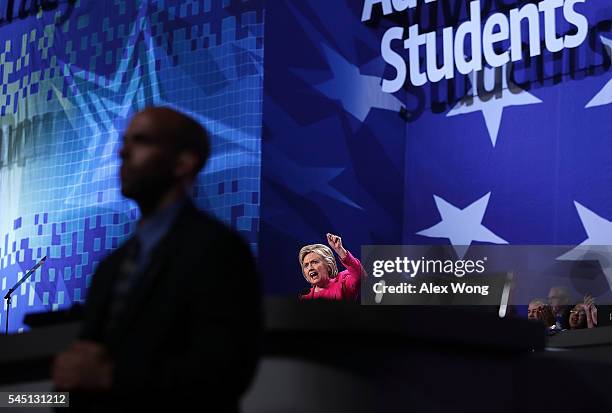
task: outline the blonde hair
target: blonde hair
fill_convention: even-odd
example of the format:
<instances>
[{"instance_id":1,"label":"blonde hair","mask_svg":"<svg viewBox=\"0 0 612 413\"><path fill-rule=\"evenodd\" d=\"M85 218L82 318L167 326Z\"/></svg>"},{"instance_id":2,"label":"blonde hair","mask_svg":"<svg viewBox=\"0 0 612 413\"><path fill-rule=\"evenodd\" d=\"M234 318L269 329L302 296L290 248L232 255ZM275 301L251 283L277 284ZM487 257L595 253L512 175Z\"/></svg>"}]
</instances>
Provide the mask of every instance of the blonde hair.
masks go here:
<instances>
[{"instance_id":1,"label":"blonde hair","mask_svg":"<svg viewBox=\"0 0 612 413\"><path fill-rule=\"evenodd\" d=\"M330 278L334 278L338 275L338 270L335 258L332 250L328 247L322 244L310 244L312 245L307 245L301 248L298 255L300 266L302 270L302 274L307 281L309 281L304 274L303 269L303 261L305 256L310 253L315 253L319 255L323 260L328 267L329 273Z\"/></svg>"}]
</instances>

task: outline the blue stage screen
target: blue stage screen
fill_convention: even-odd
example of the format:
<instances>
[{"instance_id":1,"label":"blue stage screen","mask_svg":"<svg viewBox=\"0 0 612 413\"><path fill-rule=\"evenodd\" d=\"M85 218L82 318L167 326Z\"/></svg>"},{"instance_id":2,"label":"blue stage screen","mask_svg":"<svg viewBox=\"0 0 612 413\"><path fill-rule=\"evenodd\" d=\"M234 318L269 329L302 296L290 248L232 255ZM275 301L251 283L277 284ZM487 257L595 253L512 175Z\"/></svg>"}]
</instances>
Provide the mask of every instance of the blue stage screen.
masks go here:
<instances>
[{"instance_id":1,"label":"blue stage screen","mask_svg":"<svg viewBox=\"0 0 612 413\"><path fill-rule=\"evenodd\" d=\"M22 331L22 320L25 313L63 309L84 301L92 275L99 261L129 236L139 215L136 205L121 196L118 183L118 153L122 133L132 114L149 105L171 106L190 115L206 126L212 135L212 157L199 178L193 194L196 203L239 231L257 252L259 213L264 10L262 1L223 0L188 1L64 0L45 10L37 6L39 2L15 1L13 11L7 10L7 2L0 3L0 74L2 81L0 101L0 281L4 292L44 255L48 256L47 263L14 293L10 315L10 332ZM5 326L6 308L0 314L0 325Z\"/></svg>"}]
</instances>

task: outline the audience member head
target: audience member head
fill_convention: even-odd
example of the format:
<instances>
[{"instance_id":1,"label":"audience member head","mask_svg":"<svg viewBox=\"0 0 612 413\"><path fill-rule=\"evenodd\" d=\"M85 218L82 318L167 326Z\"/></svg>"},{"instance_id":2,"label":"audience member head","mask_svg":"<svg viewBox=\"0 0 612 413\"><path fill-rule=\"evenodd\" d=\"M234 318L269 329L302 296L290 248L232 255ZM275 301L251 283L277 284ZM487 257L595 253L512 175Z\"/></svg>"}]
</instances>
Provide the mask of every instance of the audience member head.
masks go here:
<instances>
[{"instance_id":1,"label":"audience member head","mask_svg":"<svg viewBox=\"0 0 612 413\"><path fill-rule=\"evenodd\" d=\"M569 288L562 286L555 286L550 289L548 296L548 303L551 307L552 310L555 315L559 315L567 308L570 303L570 297Z\"/></svg>"},{"instance_id":2,"label":"audience member head","mask_svg":"<svg viewBox=\"0 0 612 413\"><path fill-rule=\"evenodd\" d=\"M527 315L529 320L538 320L538 310L542 307L546 305L546 302L542 299L537 298L532 300L531 300L529 304L528 305L528 310Z\"/></svg>"},{"instance_id":3,"label":"audience member head","mask_svg":"<svg viewBox=\"0 0 612 413\"><path fill-rule=\"evenodd\" d=\"M583 303L579 303L574 306L570 312L569 319L569 329L582 329L587 328L587 318Z\"/></svg>"},{"instance_id":4,"label":"audience member head","mask_svg":"<svg viewBox=\"0 0 612 413\"><path fill-rule=\"evenodd\" d=\"M546 304L545 300L537 298L530 301L528 308L528 319L534 321L538 321L542 322L545 326L549 327L555 324L555 320L550 306Z\"/></svg>"}]
</instances>

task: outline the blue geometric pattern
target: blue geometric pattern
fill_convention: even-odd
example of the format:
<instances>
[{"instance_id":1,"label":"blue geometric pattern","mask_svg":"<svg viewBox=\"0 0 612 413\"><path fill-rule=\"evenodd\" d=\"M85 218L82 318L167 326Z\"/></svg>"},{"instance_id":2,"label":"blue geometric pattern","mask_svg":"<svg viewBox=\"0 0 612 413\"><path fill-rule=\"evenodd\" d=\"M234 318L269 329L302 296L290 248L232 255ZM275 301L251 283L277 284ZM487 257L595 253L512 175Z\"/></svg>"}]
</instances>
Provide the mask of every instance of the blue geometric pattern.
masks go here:
<instances>
[{"instance_id":1,"label":"blue geometric pattern","mask_svg":"<svg viewBox=\"0 0 612 413\"><path fill-rule=\"evenodd\" d=\"M92 273L100 260L129 236L138 217L136 205L120 196L117 174L121 133L134 113L150 104L170 106L189 114L206 126L213 136L213 154L194 189L196 203L239 231L257 252L259 211L264 15L262 0L184 1L176 0L108 1L78 0L70 14L61 22L65 9L39 14L0 27L4 42L0 42L0 131L0 279L4 291L46 254L49 260L14 295L10 331L21 331L23 315L29 312L61 309L85 300ZM5 308L0 313L0 323L4 324Z\"/></svg>"}]
</instances>

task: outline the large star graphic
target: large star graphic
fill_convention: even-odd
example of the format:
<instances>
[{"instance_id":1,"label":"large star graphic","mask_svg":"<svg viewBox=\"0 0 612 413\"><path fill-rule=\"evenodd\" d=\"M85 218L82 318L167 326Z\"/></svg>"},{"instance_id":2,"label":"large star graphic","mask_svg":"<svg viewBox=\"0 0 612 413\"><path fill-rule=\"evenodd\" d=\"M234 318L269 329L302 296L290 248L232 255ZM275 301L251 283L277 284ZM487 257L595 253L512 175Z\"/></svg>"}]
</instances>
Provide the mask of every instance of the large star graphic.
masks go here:
<instances>
[{"instance_id":1,"label":"large star graphic","mask_svg":"<svg viewBox=\"0 0 612 413\"><path fill-rule=\"evenodd\" d=\"M601 106L606 105L612 103L612 78L603 88L584 108L589 108ZM606 38L602 36L600 36L602 42L606 47L607 51L612 59L612 40Z\"/></svg>"},{"instance_id":2,"label":"large star graphic","mask_svg":"<svg viewBox=\"0 0 612 413\"><path fill-rule=\"evenodd\" d=\"M266 178L279 184L300 196L304 196L314 193L321 193L337 201L358 209L364 209L348 197L331 182L347 169L343 166L318 167L298 164L285 155L270 142L267 147L268 154L271 164L268 168ZM311 135L321 130L333 131L332 135L338 135L342 133L338 119L332 118L323 120L307 127L297 125L271 97L267 104L268 115L275 120L275 125L280 131L292 130L296 132L292 138L298 141L308 141Z\"/></svg>"},{"instance_id":3,"label":"large star graphic","mask_svg":"<svg viewBox=\"0 0 612 413\"><path fill-rule=\"evenodd\" d=\"M315 45L319 44L333 76L330 80L329 75L325 74L328 80L321 82L321 78L324 74L320 71L295 69L294 72L298 73L304 81L311 85L329 99L340 101L345 111L349 113L362 123L373 108L399 112L404 106L401 101L391 94L383 93L381 87L381 76L362 75L360 68L350 62L338 52L330 47L324 38L300 12L293 6L289 6L304 31ZM364 67L373 67L381 59L376 59L372 62L368 62Z\"/></svg>"},{"instance_id":4,"label":"large star graphic","mask_svg":"<svg viewBox=\"0 0 612 413\"><path fill-rule=\"evenodd\" d=\"M482 225L482 221L487 208L491 192L484 196L468 206L462 209L455 206L440 197L433 195L436 205L441 217L441 221L433 226L418 232L417 235L435 238L447 238L453 246L459 258L463 258L469 247L473 241L493 243L494 244L508 244L508 242L495 234L489 229Z\"/></svg>"},{"instance_id":5,"label":"large star graphic","mask_svg":"<svg viewBox=\"0 0 612 413\"><path fill-rule=\"evenodd\" d=\"M515 85L510 88L507 81L506 70L506 66L502 66L502 72L501 97L494 94L483 100L483 96L479 96L477 92L478 88L476 72L472 72L470 79L472 84L472 88L466 97L459 102L447 115L449 117L481 111L484 117L486 125L493 147L495 147L501 125L504 108L509 107L536 104L543 101ZM497 69L485 67L483 76L485 85L489 86L495 84L495 70ZM496 88L501 87L496 84Z\"/></svg>"},{"instance_id":6,"label":"large star graphic","mask_svg":"<svg viewBox=\"0 0 612 413\"><path fill-rule=\"evenodd\" d=\"M161 103L159 85L154 66L153 42L150 38L147 17L147 2L142 2L131 32L126 42L126 49L113 76L106 77L61 61L64 76L74 89L69 97L63 97L60 91L56 89L56 95L74 129L79 130L84 128L79 123L84 121L87 138L82 138L87 154L80 166L79 181L72 187L71 192L66 198L66 204L91 205L96 203L98 194L89 191L87 183L94 182L106 183L105 188L102 192L102 201L113 209L130 209L134 207L130 202L125 201L116 185L116 173L119 161L116 155L119 144L120 133L118 126L126 120L132 112L149 104L157 105ZM137 40L141 33L144 33L147 57L153 57L145 60L136 56ZM150 76L141 75L140 68ZM130 67L132 60L137 61Z\"/></svg>"},{"instance_id":7,"label":"large star graphic","mask_svg":"<svg viewBox=\"0 0 612 413\"><path fill-rule=\"evenodd\" d=\"M349 62L326 44L322 44L322 48L330 68L333 74L333 78L314 87L330 99L339 100L346 111L362 122L364 121L372 109L376 108L399 112L403 105L401 101L391 94L382 92L380 84L382 79L378 76L361 75L359 68Z\"/></svg>"},{"instance_id":8,"label":"large star graphic","mask_svg":"<svg viewBox=\"0 0 612 413\"><path fill-rule=\"evenodd\" d=\"M84 205L100 203L97 193L91 193L89 183L94 182L104 183L107 188L102 191L102 198L109 208L121 211L135 207L122 197L116 183L116 173L119 161L117 155L120 142L120 127L124 127L131 114L149 105L171 107L189 115L212 131L215 136L212 155L203 171L203 175L243 166L260 166L260 154L258 145L253 144L259 139L255 133L237 128L177 105L164 99L158 74L155 65L158 60L171 70L175 79L188 80L188 76L170 64L170 58L164 50L155 46L147 13L148 2L143 2L130 34L126 40L126 49L114 74L108 77L63 62L63 75L74 89L69 97L64 97L56 87L56 96L75 130L83 130L82 121L86 129L83 140L87 153L85 160L80 163L80 178L66 198L66 203ZM203 93L197 84L192 84L193 89ZM139 54L140 41L143 45L143 52Z\"/></svg>"},{"instance_id":9,"label":"large star graphic","mask_svg":"<svg viewBox=\"0 0 612 413\"><path fill-rule=\"evenodd\" d=\"M573 249L557 258L558 260L569 261L598 261L611 289L612 289L612 222L598 215L579 203L574 201L578 213L584 228L587 234L587 239Z\"/></svg>"}]
</instances>

